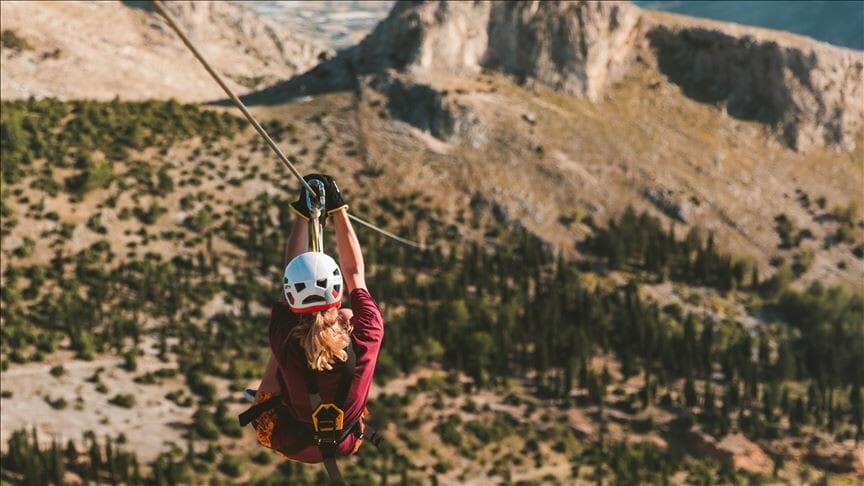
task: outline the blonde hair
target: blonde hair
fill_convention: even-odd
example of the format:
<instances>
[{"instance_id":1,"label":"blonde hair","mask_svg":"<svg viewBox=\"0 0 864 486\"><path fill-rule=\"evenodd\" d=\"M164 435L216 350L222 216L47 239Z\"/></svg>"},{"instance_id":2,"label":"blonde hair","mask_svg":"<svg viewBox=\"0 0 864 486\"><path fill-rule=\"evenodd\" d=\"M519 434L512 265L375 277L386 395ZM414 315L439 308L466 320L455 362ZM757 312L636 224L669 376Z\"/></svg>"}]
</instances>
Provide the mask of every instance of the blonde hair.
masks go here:
<instances>
[{"instance_id":1,"label":"blonde hair","mask_svg":"<svg viewBox=\"0 0 864 486\"><path fill-rule=\"evenodd\" d=\"M320 371L333 369L333 365L337 359L343 362L348 358L345 348L351 344L350 336L351 326L339 318L339 312L334 308L330 310L299 314L299 322L293 331L292 335L299 338L301 346L304 350L307 363L314 370Z\"/></svg>"}]
</instances>

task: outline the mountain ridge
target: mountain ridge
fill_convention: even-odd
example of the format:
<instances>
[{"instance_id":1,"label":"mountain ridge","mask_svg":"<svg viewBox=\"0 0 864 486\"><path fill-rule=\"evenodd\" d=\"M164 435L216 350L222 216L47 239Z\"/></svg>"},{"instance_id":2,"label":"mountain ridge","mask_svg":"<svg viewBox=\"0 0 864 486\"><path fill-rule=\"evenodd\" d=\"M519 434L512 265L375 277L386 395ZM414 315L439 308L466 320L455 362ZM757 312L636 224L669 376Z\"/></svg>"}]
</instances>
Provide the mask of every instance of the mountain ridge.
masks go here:
<instances>
[{"instance_id":1,"label":"mountain ridge","mask_svg":"<svg viewBox=\"0 0 864 486\"><path fill-rule=\"evenodd\" d=\"M252 102L277 94L283 85L288 97L337 89L352 89L356 74L386 75L391 70L425 84L437 75L469 75L496 68L522 82L533 80L572 95L596 100L628 70L647 57L659 58L658 69L691 98L721 106L731 117L756 120L771 128L776 138L797 151L826 146L848 151L855 149L855 139L864 119L864 89L864 52L839 47L784 32L690 18L642 10L626 2L584 2L464 3L430 2L418 4L398 3L387 18L359 44L298 78L266 88L264 96L250 95Z\"/></svg>"}]
</instances>

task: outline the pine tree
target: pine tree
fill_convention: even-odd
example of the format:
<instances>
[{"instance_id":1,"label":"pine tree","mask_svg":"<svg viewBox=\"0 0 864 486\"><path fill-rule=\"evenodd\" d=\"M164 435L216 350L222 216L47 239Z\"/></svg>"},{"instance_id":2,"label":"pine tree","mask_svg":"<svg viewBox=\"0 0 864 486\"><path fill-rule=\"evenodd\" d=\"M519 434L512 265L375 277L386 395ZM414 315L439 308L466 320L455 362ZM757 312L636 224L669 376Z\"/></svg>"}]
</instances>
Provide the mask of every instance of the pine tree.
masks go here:
<instances>
[{"instance_id":1,"label":"pine tree","mask_svg":"<svg viewBox=\"0 0 864 486\"><path fill-rule=\"evenodd\" d=\"M791 404L789 392L789 388L784 386L782 391L780 405L783 414L788 416L790 412L791 408Z\"/></svg>"},{"instance_id":2,"label":"pine tree","mask_svg":"<svg viewBox=\"0 0 864 486\"><path fill-rule=\"evenodd\" d=\"M850 399L852 423L856 428L856 444L864 439L864 397L862 397L861 387L857 382L852 388L850 395Z\"/></svg>"},{"instance_id":3,"label":"pine tree","mask_svg":"<svg viewBox=\"0 0 864 486\"><path fill-rule=\"evenodd\" d=\"M793 435L799 435L802 426L807 423L807 412L804 404L804 400L800 397L797 397L794 402L789 418L790 426L790 433Z\"/></svg>"},{"instance_id":4,"label":"pine tree","mask_svg":"<svg viewBox=\"0 0 864 486\"><path fill-rule=\"evenodd\" d=\"M703 328L700 339L701 343L701 356L702 370L706 377L710 376L713 352L712 351L714 338L713 327L713 322L708 319L703 319Z\"/></svg>"},{"instance_id":5,"label":"pine tree","mask_svg":"<svg viewBox=\"0 0 864 486\"><path fill-rule=\"evenodd\" d=\"M693 381L692 375L688 372L686 378L684 390L685 402L687 407L695 407L698 402L695 387Z\"/></svg>"},{"instance_id":6,"label":"pine tree","mask_svg":"<svg viewBox=\"0 0 864 486\"><path fill-rule=\"evenodd\" d=\"M50 472L49 476L55 485L60 485L64 484L65 468L65 464L63 455L61 449L56 441L52 441L52 445L50 453L50 458L49 462L50 466Z\"/></svg>"},{"instance_id":7,"label":"pine tree","mask_svg":"<svg viewBox=\"0 0 864 486\"><path fill-rule=\"evenodd\" d=\"M778 359L776 365L776 370L775 375L776 379L782 381L795 379L796 373L796 368L795 357L787 338L781 338L778 351Z\"/></svg>"}]
</instances>

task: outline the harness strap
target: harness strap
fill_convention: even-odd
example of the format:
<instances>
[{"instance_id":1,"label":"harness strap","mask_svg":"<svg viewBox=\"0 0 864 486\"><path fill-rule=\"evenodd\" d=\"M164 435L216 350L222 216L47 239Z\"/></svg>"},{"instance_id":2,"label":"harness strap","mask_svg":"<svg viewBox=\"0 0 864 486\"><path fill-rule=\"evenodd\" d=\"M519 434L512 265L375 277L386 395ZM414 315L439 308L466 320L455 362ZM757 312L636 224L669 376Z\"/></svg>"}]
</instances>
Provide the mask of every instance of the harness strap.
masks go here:
<instances>
[{"instance_id":1,"label":"harness strap","mask_svg":"<svg viewBox=\"0 0 864 486\"><path fill-rule=\"evenodd\" d=\"M335 401L338 406L344 408L350 388L353 383L355 367L356 367L356 354L353 348L353 341L346 347L347 359L342 370L342 376L335 397Z\"/></svg>"},{"instance_id":2,"label":"harness strap","mask_svg":"<svg viewBox=\"0 0 864 486\"><path fill-rule=\"evenodd\" d=\"M274 395L266 400L252 406L240 414L238 418L241 426L245 426L250 424L265 412L279 407L281 403L281 395ZM361 418L358 419L344 427L341 432L337 437L337 442L340 443L349 435L353 433L360 438L367 436L374 445L378 445L375 439L377 432L364 423L366 429L365 433L361 434L357 431ZM291 418L293 424L304 427L314 433L314 431L308 424L298 421L289 415L284 418Z\"/></svg>"},{"instance_id":3,"label":"harness strap","mask_svg":"<svg viewBox=\"0 0 864 486\"><path fill-rule=\"evenodd\" d=\"M240 414L239 415L239 422L242 427L244 427L253 421L263 413L278 406L280 398L280 395L274 395L267 399L250 407L250 408Z\"/></svg>"},{"instance_id":4,"label":"harness strap","mask_svg":"<svg viewBox=\"0 0 864 486\"><path fill-rule=\"evenodd\" d=\"M322 404L315 372L305 361L302 371L309 396L310 405L313 415L313 430L316 444L321 452L325 467L332 484L345 485L346 483L340 472L336 459L338 455L338 446L350 433L356 433L362 417L347 425L343 424L345 403L353 381L356 364L356 355L352 344L346 347L347 359L342 367L340 380L333 403ZM248 425L263 413L279 406L281 402L281 395L286 394L283 387L281 394L254 405L239 415L240 426ZM368 434L372 443L377 447L381 439L376 432L367 428L366 432L359 432L358 439ZM282 389L282 380L278 380Z\"/></svg>"},{"instance_id":5,"label":"harness strap","mask_svg":"<svg viewBox=\"0 0 864 486\"><path fill-rule=\"evenodd\" d=\"M337 463L336 464L335 456L328 457L330 458L325 458L324 462L324 466L333 485L343 486L347 484L342 476Z\"/></svg>"},{"instance_id":6,"label":"harness strap","mask_svg":"<svg viewBox=\"0 0 864 486\"><path fill-rule=\"evenodd\" d=\"M313 415L313 421L315 432L315 439L324 460L324 465L332 484L339 485L345 485L346 483L340 472L336 459L338 455L338 446L359 422L359 419L348 427L343 429L342 418L346 399L353 381L356 362L356 355L352 343L346 347L347 359L342 367L340 381L335 395L333 404L323 404L319 392L316 373L305 361L303 373L309 395L310 405ZM324 429L319 427L320 423L317 414L325 410L338 412L337 419L328 422L328 427Z\"/></svg>"}]
</instances>

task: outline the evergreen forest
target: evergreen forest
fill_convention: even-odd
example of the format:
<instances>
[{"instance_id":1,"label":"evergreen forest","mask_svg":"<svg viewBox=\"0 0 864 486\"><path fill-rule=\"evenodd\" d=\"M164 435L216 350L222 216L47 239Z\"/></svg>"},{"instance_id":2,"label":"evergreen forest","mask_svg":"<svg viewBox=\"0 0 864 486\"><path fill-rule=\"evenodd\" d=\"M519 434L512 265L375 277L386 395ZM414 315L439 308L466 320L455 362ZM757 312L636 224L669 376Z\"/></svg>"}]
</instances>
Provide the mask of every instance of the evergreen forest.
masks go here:
<instances>
[{"instance_id":1,"label":"evergreen forest","mask_svg":"<svg viewBox=\"0 0 864 486\"><path fill-rule=\"evenodd\" d=\"M410 239L423 234L428 247L420 252L359 227L370 288L385 316L386 335L376 371L376 386L435 369L398 392L383 393L370 400L371 423L386 431L387 442L377 451L369 444L345 466L351 484L433 484L462 467L454 457L470 460L494 483L548 484L576 478L601 484L747 484L774 481L790 460L812 464L811 482L853 474L853 450L864 441L864 293L844 287L814 284L802 289L792 285L800 272L785 262L767 271L745 255L726 254L707 230L631 208L604 221L584 220L591 234L574 244L581 257L567 257L518 225L498 229L495 237L481 242L461 238L459 225L447 220L417 192L350 201L359 213ZM293 219L289 205L297 191L294 179L278 174L263 145L240 118L216 110L175 102L29 100L2 101L2 337L3 405L16 401L16 390L7 388L5 376L20 368L65 357L44 380L62 380L72 363L111 358L142 387L177 384L163 399L189 412L190 420L179 420L180 438L151 461L139 459L126 434L52 437L23 422L2 448L3 484L234 484L321 484L324 470L283 461L258 446L236 422L243 388L260 377L269 354L266 332L270 307L281 292L282 249ZM695 451L694 438L720 438L739 433L766 451L771 469L758 474L735 466L731 458ZM84 384L110 411L148 406L146 398L107 387L98 369ZM566 474L521 481L510 473L512 463L538 468L564 463ZM278 141L303 140L301 127L275 120L264 125ZM71 396L45 398L59 419L81 403ZM677 289L684 298L671 303L651 297L659 285ZM274 187L231 200L222 197L255 182ZM590 434L568 425L567 417L578 410L593 425ZM716 301L745 310L752 320L717 310ZM144 372L138 364L152 353L162 366ZM819 446L841 445L841 456L819 455ZM663 443L622 439L622 435L662 437ZM438 446L429 452L424 435L427 422ZM72 205L87 213L70 215Z\"/></svg>"}]
</instances>

